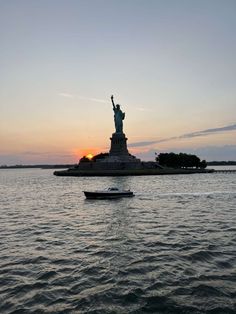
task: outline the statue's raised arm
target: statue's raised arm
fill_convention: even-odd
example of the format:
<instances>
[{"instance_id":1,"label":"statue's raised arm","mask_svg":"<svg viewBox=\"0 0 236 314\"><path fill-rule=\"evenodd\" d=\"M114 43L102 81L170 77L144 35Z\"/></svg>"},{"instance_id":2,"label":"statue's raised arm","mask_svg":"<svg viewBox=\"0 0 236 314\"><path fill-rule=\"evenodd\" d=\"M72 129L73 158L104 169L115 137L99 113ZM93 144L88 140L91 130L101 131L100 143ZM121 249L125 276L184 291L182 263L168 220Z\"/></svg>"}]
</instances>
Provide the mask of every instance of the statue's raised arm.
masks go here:
<instances>
[{"instance_id":1,"label":"statue's raised arm","mask_svg":"<svg viewBox=\"0 0 236 314\"><path fill-rule=\"evenodd\" d=\"M112 94L111 97L111 99L113 107L114 110L115 108L115 106L113 98L114 98Z\"/></svg>"}]
</instances>

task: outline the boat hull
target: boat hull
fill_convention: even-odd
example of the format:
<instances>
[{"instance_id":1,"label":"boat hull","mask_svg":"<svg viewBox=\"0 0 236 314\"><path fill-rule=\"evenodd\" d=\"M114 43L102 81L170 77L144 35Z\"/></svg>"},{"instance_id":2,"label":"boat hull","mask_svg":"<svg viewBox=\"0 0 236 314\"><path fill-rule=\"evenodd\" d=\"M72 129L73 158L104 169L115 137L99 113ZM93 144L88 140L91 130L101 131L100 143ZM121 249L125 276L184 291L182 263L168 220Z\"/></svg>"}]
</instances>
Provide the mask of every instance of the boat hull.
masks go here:
<instances>
[{"instance_id":1,"label":"boat hull","mask_svg":"<svg viewBox=\"0 0 236 314\"><path fill-rule=\"evenodd\" d=\"M134 196L133 192L130 191L126 192L118 192L120 193L114 192L94 192L84 191L84 193L87 199L110 199L119 198L128 197L132 197Z\"/></svg>"}]
</instances>

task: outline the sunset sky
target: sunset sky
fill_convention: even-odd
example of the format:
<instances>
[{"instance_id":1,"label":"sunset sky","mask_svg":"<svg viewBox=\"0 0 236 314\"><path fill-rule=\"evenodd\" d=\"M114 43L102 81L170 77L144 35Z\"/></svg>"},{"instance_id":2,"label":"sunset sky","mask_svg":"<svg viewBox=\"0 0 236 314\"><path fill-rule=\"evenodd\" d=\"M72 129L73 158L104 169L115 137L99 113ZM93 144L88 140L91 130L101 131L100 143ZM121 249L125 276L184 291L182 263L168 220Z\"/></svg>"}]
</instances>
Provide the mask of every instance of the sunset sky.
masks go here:
<instances>
[{"instance_id":1,"label":"sunset sky","mask_svg":"<svg viewBox=\"0 0 236 314\"><path fill-rule=\"evenodd\" d=\"M155 153L172 151L179 152L195 153L201 158L209 160L236 160L236 0L230 0L101 0L0 0L0 164L74 163L85 154L109 151L111 135L114 131L113 113L110 97L113 93L115 103L119 103L126 116L124 123L124 131L127 137L130 152L145 160L154 160Z\"/></svg>"}]
</instances>

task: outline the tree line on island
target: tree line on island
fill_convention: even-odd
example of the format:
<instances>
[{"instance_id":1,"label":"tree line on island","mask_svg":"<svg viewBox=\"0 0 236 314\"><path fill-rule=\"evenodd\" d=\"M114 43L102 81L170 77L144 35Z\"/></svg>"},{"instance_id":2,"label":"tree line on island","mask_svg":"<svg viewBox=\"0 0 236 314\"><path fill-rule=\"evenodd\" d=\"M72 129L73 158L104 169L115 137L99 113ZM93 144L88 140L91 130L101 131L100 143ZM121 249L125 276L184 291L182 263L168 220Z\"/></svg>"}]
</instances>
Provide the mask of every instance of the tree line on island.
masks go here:
<instances>
[{"instance_id":1,"label":"tree line on island","mask_svg":"<svg viewBox=\"0 0 236 314\"><path fill-rule=\"evenodd\" d=\"M85 156L84 156L78 161L81 162L94 162L100 159L104 159L105 157L109 156L109 153L100 153L96 155L91 158L91 159Z\"/></svg>"},{"instance_id":2,"label":"tree line on island","mask_svg":"<svg viewBox=\"0 0 236 314\"><path fill-rule=\"evenodd\" d=\"M200 160L200 158L195 155L183 153L176 154L176 153L171 152L169 153L161 153L157 155L155 159L158 164L164 167L177 168L198 168L205 169L207 166L207 162L204 160ZM96 155L91 159L90 159L85 156L83 156L80 160L80 162L95 162L100 159L102 159L108 156L110 154L106 153L101 153L97 155Z\"/></svg>"},{"instance_id":3,"label":"tree line on island","mask_svg":"<svg viewBox=\"0 0 236 314\"><path fill-rule=\"evenodd\" d=\"M181 153L177 154L172 152L170 153L160 153L157 157L156 155L156 160L161 166L173 168L199 168L204 169L208 166L206 160L200 160L200 158L195 155L183 153Z\"/></svg>"}]
</instances>

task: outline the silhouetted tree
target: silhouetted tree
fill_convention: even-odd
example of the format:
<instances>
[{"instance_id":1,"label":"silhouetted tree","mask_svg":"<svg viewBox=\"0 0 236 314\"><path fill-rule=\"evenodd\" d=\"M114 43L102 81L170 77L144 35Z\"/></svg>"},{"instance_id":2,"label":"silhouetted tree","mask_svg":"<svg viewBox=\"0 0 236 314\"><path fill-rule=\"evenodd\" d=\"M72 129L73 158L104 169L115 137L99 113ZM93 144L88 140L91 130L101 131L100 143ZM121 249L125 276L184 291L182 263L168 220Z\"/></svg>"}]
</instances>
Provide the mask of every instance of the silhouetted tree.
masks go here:
<instances>
[{"instance_id":1,"label":"silhouetted tree","mask_svg":"<svg viewBox=\"0 0 236 314\"><path fill-rule=\"evenodd\" d=\"M164 166L174 168L194 168L192 167L200 168L198 167L205 168L206 166L206 162L204 161L201 162L199 157L195 155L194 155L183 153L176 154L172 152L170 153L161 153L156 157L156 161L162 166Z\"/></svg>"},{"instance_id":2,"label":"silhouetted tree","mask_svg":"<svg viewBox=\"0 0 236 314\"><path fill-rule=\"evenodd\" d=\"M93 155L92 161L95 161L99 159L103 159L109 155L109 153L102 153L98 154L94 156Z\"/></svg>"},{"instance_id":3,"label":"silhouetted tree","mask_svg":"<svg viewBox=\"0 0 236 314\"><path fill-rule=\"evenodd\" d=\"M206 160L202 160L200 163L200 167L201 169L205 169L207 167L207 163Z\"/></svg>"},{"instance_id":4,"label":"silhouetted tree","mask_svg":"<svg viewBox=\"0 0 236 314\"><path fill-rule=\"evenodd\" d=\"M85 156L83 156L80 160L79 162L90 162L90 159Z\"/></svg>"}]
</instances>

